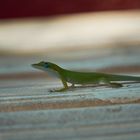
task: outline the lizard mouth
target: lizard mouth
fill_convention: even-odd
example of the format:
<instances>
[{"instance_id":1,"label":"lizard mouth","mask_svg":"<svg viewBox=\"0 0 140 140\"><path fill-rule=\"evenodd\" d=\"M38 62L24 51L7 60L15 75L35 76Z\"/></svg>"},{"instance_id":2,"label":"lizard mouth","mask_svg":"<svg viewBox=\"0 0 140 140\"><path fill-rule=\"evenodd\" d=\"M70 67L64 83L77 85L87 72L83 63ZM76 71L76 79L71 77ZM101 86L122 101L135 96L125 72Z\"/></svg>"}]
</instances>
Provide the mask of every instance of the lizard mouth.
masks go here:
<instances>
[{"instance_id":1,"label":"lizard mouth","mask_svg":"<svg viewBox=\"0 0 140 140\"><path fill-rule=\"evenodd\" d=\"M34 67L37 65L35 64L33 64L30 66Z\"/></svg>"},{"instance_id":2,"label":"lizard mouth","mask_svg":"<svg viewBox=\"0 0 140 140\"><path fill-rule=\"evenodd\" d=\"M36 64L32 64L31 66L35 68L36 68L40 67Z\"/></svg>"},{"instance_id":3,"label":"lizard mouth","mask_svg":"<svg viewBox=\"0 0 140 140\"><path fill-rule=\"evenodd\" d=\"M37 64L32 64L31 66L34 68L44 70L44 67L41 66Z\"/></svg>"}]
</instances>

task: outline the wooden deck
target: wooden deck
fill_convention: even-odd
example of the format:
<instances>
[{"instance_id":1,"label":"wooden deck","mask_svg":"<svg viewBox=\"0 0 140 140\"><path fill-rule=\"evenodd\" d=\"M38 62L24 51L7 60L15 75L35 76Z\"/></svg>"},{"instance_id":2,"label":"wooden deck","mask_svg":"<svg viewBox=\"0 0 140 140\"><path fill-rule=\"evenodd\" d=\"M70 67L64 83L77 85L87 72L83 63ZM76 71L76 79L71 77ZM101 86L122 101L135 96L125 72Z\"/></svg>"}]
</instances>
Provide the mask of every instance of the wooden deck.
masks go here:
<instances>
[{"instance_id":1,"label":"wooden deck","mask_svg":"<svg viewBox=\"0 0 140 140\"><path fill-rule=\"evenodd\" d=\"M54 139L62 139L60 140L70 139L75 140L80 139L84 140L85 139L92 140L90 139L101 140L122 140L120 139L127 140L139 140L140 136L140 104L130 104L128 105L121 105L109 106L95 107L67 109L49 110L27 111L18 112L0 113L0 139L5 140L22 140L31 139L35 140Z\"/></svg>"},{"instance_id":2,"label":"wooden deck","mask_svg":"<svg viewBox=\"0 0 140 140\"><path fill-rule=\"evenodd\" d=\"M50 93L48 89L61 86L59 82L55 80L45 80L41 79L37 81L35 80L23 80L10 80L11 86L8 81L6 86L6 81L1 81L0 82L5 82L5 84L1 85L0 92L0 140L24 140L29 139L33 140L56 139L62 139L82 140L86 139L91 140L91 139L100 140L119 140L123 139L132 140L139 140L140 138L140 83L126 83L123 88L115 89L110 88L105 86L89 87L85 88L78 88L62 93Z\"/></svg>"},{"instance_id":3,"label":"wooden deck","mask_svg":"<svg viewBox=\"0 0 140 140\"><path fill-rule=\"evenodd\" d=\"M98 140L139 140L140 138L140 83L126 82L122 84L125 85L121 88L111 88L104 85L98 86L78 87L74 89L70 89L69 91L60 93L55 93L49 92L50 89L55 88L61 88L62 84L59 79L52 79L47 76L49 75L42 73L44 72L33 71L30 66L32 60L25 58L25 64L19 62L24 59L22 58L14 59L10 57L8 59L7 57L2 59L8 64L12 60L18 62L18 65L12 69L12 73L8 72L9 68L4 74L2 70L0 72L2 73L0 76L0 140L24 140L28 139L32 140L57 139L64 140L68 139L77 140L93 140L91 139ZM124 71L130 74L139 76L139 67L134 67L130 65L130 72L128 65ZM139 61L137 58L140 56L135 54L135 56L126 57L124 56L122 57L129 61L131 57L136 60L136 64L138 66ZM77 66L78 62L63 63L63 61L61 65L67 65L64 67ZM103 63L109 62L108 65L116 63L114 59L111 59L113 61L108 61L109 59L104 59ZM98 64L102 61L99 58L99 61L94 60L94 66L98 68ZM110 66L110 69L106 69L115 72ZM78 65L79 69L83 66L82 65ZM124 62L128 64L132 61ZM99 71L105 71L105 69L101 69ZM131 67L133 67L133 71L131 71ZM88 63L84 62L85 66ZM6 65L4 69L7 69ZM27 72L23 71L27 69ZM121 68L122 66L118 67Z\"/></svg>"}]
</instances>

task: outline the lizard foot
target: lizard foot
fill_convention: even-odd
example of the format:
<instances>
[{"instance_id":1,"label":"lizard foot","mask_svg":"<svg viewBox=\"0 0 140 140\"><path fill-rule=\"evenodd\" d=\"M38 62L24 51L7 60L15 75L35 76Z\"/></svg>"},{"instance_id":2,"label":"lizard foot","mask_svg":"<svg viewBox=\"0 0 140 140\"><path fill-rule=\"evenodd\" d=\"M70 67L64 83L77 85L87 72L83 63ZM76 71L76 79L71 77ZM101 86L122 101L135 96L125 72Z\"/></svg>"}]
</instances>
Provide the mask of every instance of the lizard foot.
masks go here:
<instances>
[{"instance_id":1,"label":"lizard foot","mask_svg":"<svg viewBox=\"0 0 140 140\"><path fill-rule=\"evenodd\" d=\"M113 88L118 88L123 87L123 85L119 83L109 83L109 86Z\"/></svg>"},{"instance_id":2,"label":"lizard foot","mask_svg":"<svg viewBox=\"0 0 140 140\"><path fill-rule=\"evenodd\" d=\"M63 92L67 90L67 88L63 88L61 89L52 89L48 91L50 92Z\"/></svg>"}]
</instances>

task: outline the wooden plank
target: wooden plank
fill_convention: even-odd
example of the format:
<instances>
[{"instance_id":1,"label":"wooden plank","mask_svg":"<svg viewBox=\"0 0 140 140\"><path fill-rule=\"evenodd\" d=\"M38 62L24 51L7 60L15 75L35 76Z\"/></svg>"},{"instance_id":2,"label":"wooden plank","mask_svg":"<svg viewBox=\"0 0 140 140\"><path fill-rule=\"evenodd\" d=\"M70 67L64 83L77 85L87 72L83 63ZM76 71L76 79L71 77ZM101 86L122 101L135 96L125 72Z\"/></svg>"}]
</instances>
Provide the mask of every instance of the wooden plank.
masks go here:
<instances>
[{"instance_id":1,"label":"wooden plank","mask_svg":"<svg viewBox=\"0 0 140 140\"><path fill-rule=\"evenodd\" d=\"M29 139L67 139L93 139L91 138L98 139L116 139L114 140L123 139L140 139L140 104L130 104L128 105L119 105L113 106L82 108L69 109L49 110L30 111L5 113L0 113L0 138L6 140L13 140L22 139L20 140Z\"/></svg>"},{"instance_id":2,"label":"wooden plank","mask_svg":"<svg viewBox=\"0 0 140 140\"><path fill-rule=\"evenodd\" d=\"M112 88L104 86L86 87L80 87L80 86L74 89L69 89L71 90L61 93L55 93L49 92L50 87L51 88L60 87L62 86L60 82L56 81L42 80L41 83L38 80L37 82L33 80L32 81L26 80L24 84L23 81L12 82L17 86L7 87L1 87L0 92L0 112L14 111L29 110L47 109L66 108L84 107L89 106L107 105L116 104L136 103L140 103L140 83L126 83L123 88Z\"/></svg>"}]
</instances>

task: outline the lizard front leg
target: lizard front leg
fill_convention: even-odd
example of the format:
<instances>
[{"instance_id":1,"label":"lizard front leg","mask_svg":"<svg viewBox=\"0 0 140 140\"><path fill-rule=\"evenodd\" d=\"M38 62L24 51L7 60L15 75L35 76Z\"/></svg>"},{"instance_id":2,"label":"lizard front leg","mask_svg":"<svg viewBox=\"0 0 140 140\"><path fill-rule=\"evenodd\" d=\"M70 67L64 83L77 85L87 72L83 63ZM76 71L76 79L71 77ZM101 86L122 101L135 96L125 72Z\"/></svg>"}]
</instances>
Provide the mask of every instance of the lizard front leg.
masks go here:
<instances>
[{"instance_id":1,"label":"lizard front leg","mask_svg":"<svg viewBox=\"0 0 140 140\"><path fill-rule=\"evenodd\" d=\"M60 89L49 90L51 91L49 92L62 92L67 90L68 88L68 86L66 80L62 77L60 77L61 80L64 87Z\"/></svg>"}]
</instances>

